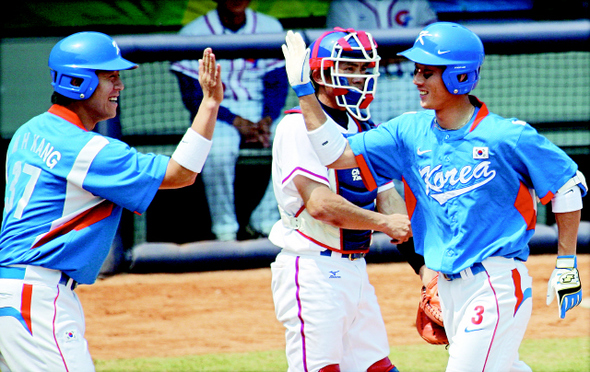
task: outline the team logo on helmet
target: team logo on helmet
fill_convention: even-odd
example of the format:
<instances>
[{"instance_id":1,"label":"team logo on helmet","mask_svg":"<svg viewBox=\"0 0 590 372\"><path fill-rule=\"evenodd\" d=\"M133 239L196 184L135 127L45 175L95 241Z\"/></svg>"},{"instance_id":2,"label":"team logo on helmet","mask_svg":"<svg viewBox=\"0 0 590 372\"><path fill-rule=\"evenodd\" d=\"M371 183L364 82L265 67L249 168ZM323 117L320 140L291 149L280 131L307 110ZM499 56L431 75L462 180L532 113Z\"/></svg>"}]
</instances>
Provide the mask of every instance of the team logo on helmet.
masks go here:
<instances>
[{"instance_id":1,"label":"team logo on helmet","mask_svg":"<svg viewBox=\"0 0 590 372\"><path fill-rule=\"evenodd\" d=\"M417 36L416 42L420 42L421 45L424 45L424 42L423 37L428 36L434 37L436 35L431 34L429 31L425 30L421 31L418 37Z\"/></svg>"},{"instance_id":2,"label":"team logo on helmet","mask_svg":"<svg viewBox=\"0 0 590 372\"><path fill-rule=\"evenodd\" d=\"M414 43L413 47L399 54L418 64L447 67L442 74L442 78L448 91L453 94L466 94L475 88L479 80L479 72L485 56L482 42L477 35L468 29L458 24L449 22L436 22L424 28L419 34Z\"/></svg>"}]
</instances>

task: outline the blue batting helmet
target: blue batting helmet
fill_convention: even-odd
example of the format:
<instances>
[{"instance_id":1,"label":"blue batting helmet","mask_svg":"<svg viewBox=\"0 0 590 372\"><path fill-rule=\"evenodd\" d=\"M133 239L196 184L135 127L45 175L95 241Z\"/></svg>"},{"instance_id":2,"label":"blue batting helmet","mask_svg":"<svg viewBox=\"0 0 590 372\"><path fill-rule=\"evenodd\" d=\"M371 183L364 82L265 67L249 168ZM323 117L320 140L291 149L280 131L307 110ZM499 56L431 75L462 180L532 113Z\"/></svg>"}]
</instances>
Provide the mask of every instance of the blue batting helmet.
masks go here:
<instances>
[{"instance_id":1,"label":"blue batting helmet","mask_svg":"<svg viewBox=\"0 0 590 372\"><path fill-rule=\"evenodd\" d=\"M360 120L368 120L370 116L369 105L373 99L379 74L379 62L380 58L377 52L377 44L371 34L367 32L350 29L335 28L334 31L326 32L310 45L310 70L321 70L322 83L334 88L337 105L346 108L351 115ZM343 62L368 63L368 68L362 75L346 73L339 70L339 65ZM363 90L350 85L347 78L360 78L365 79ZM326 79L325 70L329 70L331 79Z\"/></svg>"},{"instance_id":2,"label":"blue batting helmet","mask_svg":"<svg viewBox=\"0 0 590 372\"><path fill-rule=\"evenodd\" d=\"M483 45L479 37L468 29L458 24L449 22L438 22L425 27L416 39L412 48L398 54L416 63L433 66L447 66L442 75L443 82L450 93L459 95L468 93L475 88L479 80L479 73L485 57ZM459 77L465 73L466 77L460 81Z\"/></svg>"},{"instance_id":3,"label":"blue batting helmet","mask_svg":"<svg viewBox=\"0 0 590 372\"><path fill-rule=\"evenodd\" d=\"M52 49L48 63L51 73L53 90L62 95L75 100L83 100L90 97L98 85L97 70L114 71L133 69L138 66L122 57L120 50L115 41L108 35L97 32L80 32L71 35L59 41Z\"/></svg>"}]
</instances>

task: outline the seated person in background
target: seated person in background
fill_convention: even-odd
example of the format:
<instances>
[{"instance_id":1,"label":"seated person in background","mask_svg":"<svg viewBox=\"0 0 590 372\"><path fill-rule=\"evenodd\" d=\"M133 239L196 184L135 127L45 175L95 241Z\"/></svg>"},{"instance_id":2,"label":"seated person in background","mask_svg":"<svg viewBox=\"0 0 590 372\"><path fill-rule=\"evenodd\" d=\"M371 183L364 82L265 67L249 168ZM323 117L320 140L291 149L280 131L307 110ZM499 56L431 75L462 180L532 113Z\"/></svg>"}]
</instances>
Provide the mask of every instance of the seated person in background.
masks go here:
<instances>
[{"instance_id":1,"label":"seated person in background","mask_svg":"<svg viewBox=\"0 0 590 372\"><path fill-rule=\"evenodd\" d=\"M214 133L212 148L202 174L205 191L211 213L212 231L218 240L227 241L236 240L239 228L242 235L257 236L262 232L265 236L279 218L275 199L268 181L261 186L267 191L260 203L250 217L250 225L240 227L236 216L234 194L235 169L240 147L269 148L271 143L271 125L280 115L286 99L288 88L283 59L239 59L219 60L224 88L224 100L219 111L217 128ZM217 8L187 24L180 31L180 35L242 35L283 32L283 28L279 21L274 18L254 11L249 8L250 0L217 0ZM178 78L184 104L193 116L198 108L202 98L202 92L198 82L198 63L193 60L183 60L172 64L171 69Z\"/></svg>"}]
</instances>

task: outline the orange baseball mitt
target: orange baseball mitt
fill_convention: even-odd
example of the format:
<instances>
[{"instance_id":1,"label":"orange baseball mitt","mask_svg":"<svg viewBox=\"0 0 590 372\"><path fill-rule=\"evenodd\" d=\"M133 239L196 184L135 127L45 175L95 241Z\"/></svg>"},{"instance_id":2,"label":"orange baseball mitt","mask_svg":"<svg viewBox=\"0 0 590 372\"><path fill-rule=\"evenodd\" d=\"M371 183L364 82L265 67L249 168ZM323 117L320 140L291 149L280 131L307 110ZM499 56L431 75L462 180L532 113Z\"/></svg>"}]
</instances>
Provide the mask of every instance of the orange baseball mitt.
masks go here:
<instances>
[{"instance_id":1,"label":"orange baseball mitt","mask_svg":"<svg viewBox=\"0 0 590 372\"><path fill-rule=\"evenodd\" d=\"M416 327L418 332L423 339L432 344L439 345L444 345L449 344L444 328L440 300L438 294L438 274L430 281L426 287L422 287L421 298L418 309L416 323Z\"/></svg>"}]
</instances>

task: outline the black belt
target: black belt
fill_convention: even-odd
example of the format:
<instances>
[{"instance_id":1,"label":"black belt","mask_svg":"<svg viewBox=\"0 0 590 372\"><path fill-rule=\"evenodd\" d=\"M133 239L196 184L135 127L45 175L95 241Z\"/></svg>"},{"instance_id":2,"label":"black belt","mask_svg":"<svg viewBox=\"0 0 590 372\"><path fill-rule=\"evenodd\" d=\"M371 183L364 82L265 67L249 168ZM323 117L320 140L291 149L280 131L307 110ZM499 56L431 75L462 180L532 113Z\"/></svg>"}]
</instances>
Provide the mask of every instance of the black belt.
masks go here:
<instances>
[{"instance_id":1,"label":"black belt","mask_svg":"<svg viewBox=\"0 0 590 372\"><path fill-rule=\"evenodd\" d=\"M476 263L468 269L472 270L471 271L472 275L475 275L483 271L485 271L485 269L482 263ZM447 280L450 281L461 278L461 272L454 274L444 274L443 272L442 276Z\"/></svg>"},{"instance_id":2,"label":"black belt","mask_svg":"<svg viewBox=\"0 0 590 372\"><path fill-rule=\"evenodd\" d=\"M78 283L66 274L62 272L61 275L59 282L60 285L63 285L73 290L78 286Z\"/></svg>"},{"instance_id":3,"label":"black belt","mask_svg":"<svg viewBox=\"0 0 590 372\"><path fill-rule=\"evenodd\" d=\"M360 259L365 257L366 253L351 253L347 254L343 253L342 252L341 257L342 258L348 259L352 261ZM335 252L329 249L320 252L320 255L325 256L331 257L333 253L338 253L340 252Z\"/></svg>"}]
</instances>

